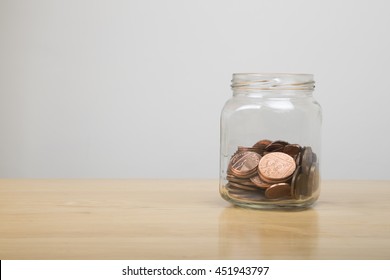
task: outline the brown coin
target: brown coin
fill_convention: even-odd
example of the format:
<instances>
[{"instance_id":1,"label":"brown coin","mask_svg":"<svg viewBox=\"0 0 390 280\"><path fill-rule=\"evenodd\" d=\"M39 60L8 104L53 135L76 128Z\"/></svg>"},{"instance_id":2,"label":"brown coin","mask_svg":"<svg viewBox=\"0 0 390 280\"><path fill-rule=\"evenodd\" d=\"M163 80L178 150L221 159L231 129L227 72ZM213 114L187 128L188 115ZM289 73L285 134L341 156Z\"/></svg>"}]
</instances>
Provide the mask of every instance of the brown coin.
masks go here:
<instances>
[{"instance_id":1,"label":"brown coin","mask_svg":"<svg viewBox=\"0 0 390 280\"><path fill-rule=\"evenodd\" d=\"M230 188L237 188L242 190L253 191L257 191L258 189L257 187L251 186L253 187L249 186L248 186L232 182L228 183L230 184Z\"/></svg>"},{"instance_id":2,"label":"brown coin","mask_svg":"<svg viewBox=\"0 0 390 280\"><path fill-rule=\"evenodd\" d=\"M273 180L282 180L287 178L292 175L296 168L296 164L293 158L285 153L279 152L275 152L264 155L262 158L261 157L258 167L259 174L263 176L261 177L272 181Z\"/></svg>"},{"instance_id":3,"label":"brown coin","mask_svg":"<svg viewBox=\"0 0 390 280\"><path fill-rule=\"evenodd\" d=\"M255 184L248 178L240 178L236 177L233 175L227 175L226 178L229 182L237 183L242 185L251 186L255 186Z\"/></svg>"},{"instance_id":4,"label":"brown coin","mask_svg":"<svg viewBox=\"0 0 390 280\"><path fill-rule=\"evenodd\" d=\"M285 141L281 140L277 140L272 142L274 144L280 144L284 146L289 145L289 143Z\"/></svg>"},{"instance_id":5,"label":"brown coin","mask_svg":"<svg viewBox=\"0 0 390 280\"><path fill-rule=\"evenodd\" d=\"M291 196L297 199L298 199L299 195L300 194L296 193L297 185L297 179L299 175L301 172L301 166L298 166L293 174L291 184Z\"/></svg>"},{"instance_id":6,"label":"brown coin","mask_svg":"<svg viewBox=\"0 0 390 280\"><path fill-rule=\"evenodd\" d=\"M274 142L272 143L267 146L266 145L265 152L271 153L272 152L282 152L284 148L285 145L284 145L280 143L276 143Z\"/></svg>"},{"instance_id":7,"label":"brown coin","mask_svg":"<svg viewBox=\"0 0 390 280\"><path fill-rule=\"evenodd\" d=\"M236 176L240 178L245 178L249 177L255 173L259 162L261 158L261 157L258 153L247 151L249 152L244 152L236 154L232 159L231 159L229 168L231 172L232 173Z\"/></svg>"},{"instance_id":8,"label":"brown coin","mask_svg":"<svg viewBox=\"0 0 390 280\"><path fill-rule=\"evenodd\" d=\"M251 182L252 182L257 186L261 188L267 188L271 186L271 184L263 181L258 174L257 175L250 178Z\"/></svg>"},{"instance_id":9,"label":"brown coin","mask_svg":"<svg viewBox=\"0 0 390 280\"><path fill-rule=\"evenodd\" d=\"M245 197L248 192L247 190L243 190L238 188L232 187L229 183L228 185L227 183L226 188L228 192L229 196L240 197Z\"/></svg>"},{"instance_id":10,"label":"brown coin","mask_svg":"<svg viewBox=\"0 0 390 280\"><path fill-rule=\"evenodd\" d=\"M247 192L249 191L243 192L233 192L229 191L229 196L236 200L241 200L244 202L257 202L265 199L264 194L265 193L255 192Z\"/></svg>"},{"instance_id":11,"label":"brown coin","mask_svg":"<svg viewBox=\"0 0 390 280\"><path fill-rule=\"evenodd\" d=\"M244 189L233 186L231 183L227 183L229 184L225 184L227 185L225 186L228 191L234 193L245 193L248 191L246 190L242 190Z\"/></svg>"},{"instance_id":12,"label":"brown coin","mask_svg":"<svg viewBox=\"0 0 390 280\"><path fill-rule=\"evenodd\" d=\"M259 153L259 149L255 147L249 147L239 146L237 150L238 153L246 152L251 151L249 152L254 152Z\"/></svg>"},{"instance_id":13,"label":"brown coin","mask_svg":"<svg viewBox=\"0 0 390 280\"><path fill-rule=\"evenodd\" d=\"M265 147L272 143L273 142L267 139L262 139L264 140L261 140L254 144L253 147L265 146L263 147Z\"/></svg>"},{"instance_id":14,"label":"brown coin","mask_svg":"<svg viewBox=\"0 0 390 280\"><path fill-rule=\"evenodd\" d=\"M291 186L287 183L277 183L279 184L275 184L266 189L265 193L265 197L269 199L275 199L289 197L291 196Z\"/></svg>"},{"instance_id":15,"label":"brown coin","mask_svg":"<svg viewBox=\"0 0 390 280\"><path fill-rule=\"evenodd\" d=\"M295 184L295 188L294 192L296 194L294 195L296 199L299 199L301 195L302 196L307 196L309 192L308 180L308 176L306 174L302 173L300 173L297 178Z\"/></svg>"},{"instance_id":16,"label":"brown coin","mask_svg":"<svg viewBox=\"0 0 390 280\"><path fill-rule=\"evenodd\" d=\"M291 176L287 177L288 178L272 179L268 178L258 172L259 178L266 183L270 184L270 185L278 183L283 183L289 181L291 178Z\"/></svg>"},{"instance_id":17,"label":"brown coin","mask_svg":"<svg viewBox=\"0 0 390 280\"><path fill-rule=\"evenodd\" d=\"M302 149L301 152L297 155L295 157L295 161L297 166L300 166L301 165L302 153Z\"/></svg>"},{"instance_id":18,"label":"brown coin","mask_svg":"<svg viewBox=\"0 0 390 280\"><path fill-rule=\"evenodd\" d=\"M234 171L234 169L232 175L239 179L249 179L251 177L256 175L257 171L255 170L253 170L253 171L249 173L250 172L246 173L240 172L239 173Z\"/></svg>"},{"instance_id":19,"label":"brown coin","mask_svg":"<svg viewBox=\"0 0 390 280\"><path fill-rule=\"evenodd\" d=\"M283 152L293 157L297 156L300 152L301 151L301 147L297 144L289 144L285 146Z\"/></svg>"},{"instance_id":20,"label":"brown coin","mask_svg":"<svg viewBox=\"0 0 390 280\"><path fill-rule=\"evenodd\" d=\"M259 154L263 155L264 152L266 147L271 143L273 143L269 140L261 140L259 141L253 145L253 148L255 148Z\"/></svg>"},{"instance_id":21,"label":"brown coin","mask_svg":"<svg viewBox=\"0 0 390 280\"><path fill-rule=\"evenodd\" d=\"M226 186L227 192L228 190L228 195L233 198L243 200L243 201L248 200L255 201L264 200L264 193L261 189L257 188L253 190L247 190L243 188L241 187L243 186L234 186L230 184L232 183L228 183Z\"/></svg>"},{"instance_id":22,"label":"brown coin","mask_svg":"<svg viewBox=\"0 0 390 280\"><path fill-rule=\"evenodd\" d=\"M301 164L303 170L302 171L307 175L309 174L311 165L312 165L312 151L311 147L306 146L304 150L302 155Z\"/></svg>"}]
</instances>

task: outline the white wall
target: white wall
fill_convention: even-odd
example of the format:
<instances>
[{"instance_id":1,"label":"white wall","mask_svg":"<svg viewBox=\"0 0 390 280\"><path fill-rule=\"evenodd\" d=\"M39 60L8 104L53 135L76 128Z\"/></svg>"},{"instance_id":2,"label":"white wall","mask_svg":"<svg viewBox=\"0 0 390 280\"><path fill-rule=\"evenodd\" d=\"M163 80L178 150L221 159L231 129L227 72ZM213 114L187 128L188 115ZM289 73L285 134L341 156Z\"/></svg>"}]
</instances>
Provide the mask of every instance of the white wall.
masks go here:
<instances>
[{"instance_id":1,"label":"white wall","mask_svg":"<svg viewBox=\"0 0 390 280\"><path fill-rule=\"evenodd\" d=\"M165 1L104 1L0 0L0 177L79 177L116 178L139 177L162 178L217 178L219 159L219 113L226 99L231 96L230 81L232 72L301 72L314 73L317 83L315 95L323 107L323 179L390 179L389 116L390 33L389 1L372 0L368 1L295 1L261 0L214 1L208 0L186 1L173 0Z\"/></svg>"}]
</instances>

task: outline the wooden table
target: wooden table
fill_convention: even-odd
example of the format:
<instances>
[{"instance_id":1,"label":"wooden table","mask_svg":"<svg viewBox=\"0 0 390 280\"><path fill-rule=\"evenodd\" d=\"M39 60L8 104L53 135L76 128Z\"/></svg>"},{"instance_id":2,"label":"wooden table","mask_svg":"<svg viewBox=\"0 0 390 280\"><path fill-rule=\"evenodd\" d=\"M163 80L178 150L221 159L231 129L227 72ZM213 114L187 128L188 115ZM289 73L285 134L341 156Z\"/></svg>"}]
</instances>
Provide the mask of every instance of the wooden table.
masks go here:
<instances>
[{"instance_id":1,"label":"wooden table","mask_svg":"<svg viewBox=\"0 0 390 280\"><path fill-rule=\"evenodd\" d=\"M322 183L322 195L314 207L307 210L295 212L252 210L232 206L220 198L216 180L17 180L0 179L0 259L282 259L390 259L390 181L326 181Z\"/></svg>"}]
</instances>

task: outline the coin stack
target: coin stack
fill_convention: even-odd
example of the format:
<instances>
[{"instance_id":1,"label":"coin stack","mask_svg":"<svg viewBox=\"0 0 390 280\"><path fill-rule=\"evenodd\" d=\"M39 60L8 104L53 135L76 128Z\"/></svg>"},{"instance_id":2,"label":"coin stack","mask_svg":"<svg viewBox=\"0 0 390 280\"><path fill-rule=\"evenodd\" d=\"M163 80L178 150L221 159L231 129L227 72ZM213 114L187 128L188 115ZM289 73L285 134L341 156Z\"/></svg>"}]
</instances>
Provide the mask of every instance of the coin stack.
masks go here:
<instances>
[{"instance_id":1,"label":"coin stack","mask_svg":"<svg viewBox=\"0 0 390 280\"><path fill-rule=\"evenodd\" d=\"M245 147L239 146L231 158L228 166L226 178L228 182L226 186L228 193L232 198L243 200L258 200L303 199L311 196L317 189L319 185L319 174L317 156L308 145L303 147L297 144L291 144L285 141L272 141L264 139L257 142L251 147Z\"/></svg>"}]
</instances>

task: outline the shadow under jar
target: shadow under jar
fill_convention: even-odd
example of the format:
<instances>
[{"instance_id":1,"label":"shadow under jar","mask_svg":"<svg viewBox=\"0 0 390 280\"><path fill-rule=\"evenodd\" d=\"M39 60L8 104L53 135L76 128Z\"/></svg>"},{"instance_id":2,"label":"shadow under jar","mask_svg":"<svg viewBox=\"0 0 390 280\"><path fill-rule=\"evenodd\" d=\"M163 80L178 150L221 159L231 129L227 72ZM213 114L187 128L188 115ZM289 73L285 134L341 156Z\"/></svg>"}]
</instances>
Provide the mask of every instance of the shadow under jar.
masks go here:
<instances>
[{"instance_id":1,"label":"shadow under jar","mask_svg":"<svg viewBox=\"0 0 390 280\"><path fill-rule=\"evenodd\" d=\"M220 163L220 194L226 200L236 205L247 207L268 209L277 208L295 209L309 207L318 199L320 191L320 167L321 131L322 114L320 104L313 98L314 84L313 75L309 74L259 73L238 73L233 75L232 85L233 95L225 104L221 114Z\"/></svg>"}]
</instances>

